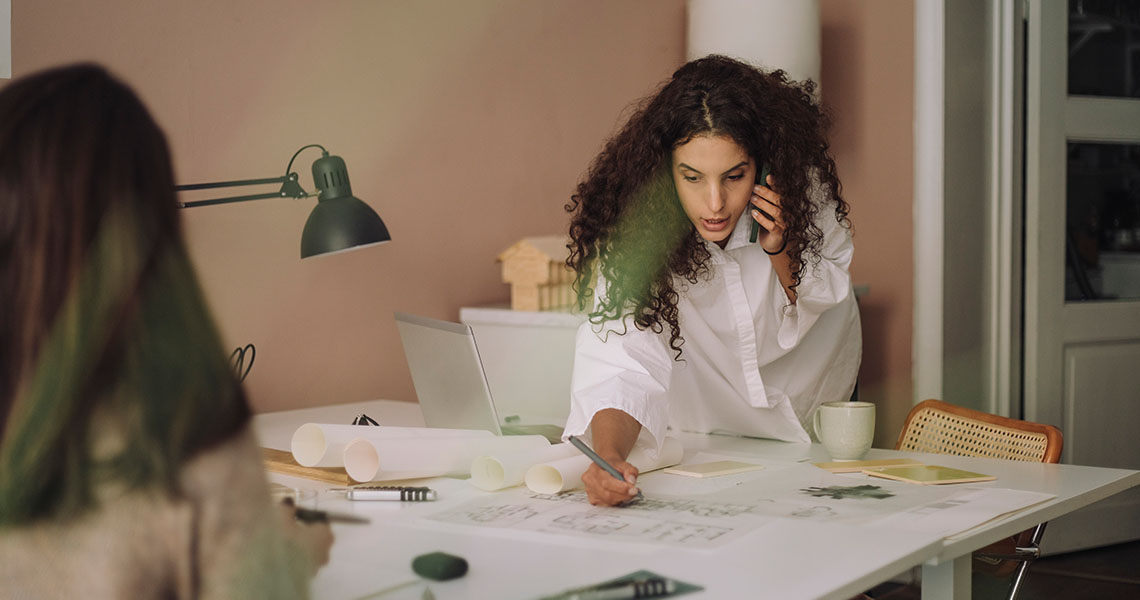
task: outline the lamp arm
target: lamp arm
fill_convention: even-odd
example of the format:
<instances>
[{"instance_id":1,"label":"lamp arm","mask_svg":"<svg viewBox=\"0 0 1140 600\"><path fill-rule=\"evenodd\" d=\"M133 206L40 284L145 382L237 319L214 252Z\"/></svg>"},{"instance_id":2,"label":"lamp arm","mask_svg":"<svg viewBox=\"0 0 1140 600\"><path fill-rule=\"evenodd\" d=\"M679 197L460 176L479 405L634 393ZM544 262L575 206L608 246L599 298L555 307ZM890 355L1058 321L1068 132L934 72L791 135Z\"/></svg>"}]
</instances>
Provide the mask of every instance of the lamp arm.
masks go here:
<instances>
[{"instance_id":1,"label":"lamp arm","mask_svg":"<svg viewBox=\"0 0 1140 600\"><path fill-rule=\"evenodd\" d=\"M178 207L185 208L222 204L272 198L300 198L307 197L308 193L298 184L298 174L289 172L287 175L273 178L256 179L181 185L175 187L175 191L187 191L228 187L234 187L280 183L282 188L277 192L256 194L198 201L186 202L179 202Z\"/></svg>"},{"instance_id":2,"label":"lamp arm","mask_svg":"<svg viewBox=\"0 0 1140 600\"><path fill-rule=\"evenodd\" d=\"M234 187L250 185L261 185L273 183L282 183L287 180L287 176L279 176L279 177L259 179L241 180L231 181L181 185L175 186L175 191L188 191L206 189L212 189L226 187Z\"/></svg>"}]
</instances>

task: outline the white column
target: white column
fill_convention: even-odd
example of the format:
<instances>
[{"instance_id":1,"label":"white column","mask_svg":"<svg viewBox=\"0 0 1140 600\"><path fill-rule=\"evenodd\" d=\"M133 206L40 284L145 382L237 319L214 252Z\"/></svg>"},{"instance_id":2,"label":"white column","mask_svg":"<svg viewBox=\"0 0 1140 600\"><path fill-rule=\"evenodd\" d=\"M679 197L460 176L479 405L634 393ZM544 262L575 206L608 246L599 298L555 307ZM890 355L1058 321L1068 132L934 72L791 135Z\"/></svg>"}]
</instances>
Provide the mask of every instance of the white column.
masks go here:
<instances>
[{"instance_id":1,"label":"white column","mask_svg":"<svg viewBox=\"0 0 1140 600\"><path fill-rule=\"evenodd\" d=\"M818 0L689 0L687 55L690 60L710 54L722 54L740 59L762 68L785 70L792 80L811 79L818 84L820 73L820 24Z\"/></svg>"},{"instance_id":2,"label":"white column","mask_svg":"<svg viewBox=\"0 0 1140 600\"><path fill-rule=\"evenodd\" d=\"M12 56L11 37L11 0L0 0L0 79L12 78L12 65L11 60Z\"/></svg>"},{"instance_id":3,"label":"white column","mask_svg":"<svg viewBox=\"0 0 1140 600\"><path fill-rule=\"evenodd\" d=\"M943 373L943 233L944 211L943 185L944 155L944 34L945 24L943 0L927 0L915 4L915 32L914 213L914 330L913 335L914 403L929 398L944 398L942 377Z\"/></svg>"}]
</instances>

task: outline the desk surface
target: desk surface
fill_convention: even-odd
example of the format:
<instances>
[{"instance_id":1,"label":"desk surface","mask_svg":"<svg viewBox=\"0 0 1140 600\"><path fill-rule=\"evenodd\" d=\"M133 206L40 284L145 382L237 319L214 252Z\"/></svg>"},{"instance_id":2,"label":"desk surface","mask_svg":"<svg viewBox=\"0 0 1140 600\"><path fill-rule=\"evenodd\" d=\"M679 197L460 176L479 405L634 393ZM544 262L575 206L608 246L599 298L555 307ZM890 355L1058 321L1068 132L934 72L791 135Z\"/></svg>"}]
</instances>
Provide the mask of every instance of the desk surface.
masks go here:
<instances>
[{"instance_id":1,"label":"desk surface","mask_svg":"<svg viewBox=\"0 0 1140 600\"><path fill-rule=\"evenodd\" d=\"M436 598L532 598L646 569L705 587L704 597L727 598L751 595L786 598L848 598L916 565L967 565L970 551L1139 484L1140 471L1016 462L939 455L938 464L997 475L1001 487L1048 493L1057 497L948 542L912 532L882 530L870 535L865 527L784 520L774 522L722 546L710 549L680 549L553 538L522 542L491 529L460 528L417 520L486 494L464 480L437 478L429 484L439 491L441 500L431 503L352 502L329 495L321 496L321 508L365 515L373 520L369 526L336 525L331 563L321 570L313 585L316 598L356 598L416 578L409 567L413 556L439 550L466 557L471 571L458 581L429 584ZM387 401L365 402L257 415L253 424L264 446L287 450L294 429L308 421L347 423L363 412L385 425L423 425L418 404ZM682 433L687 458L698 451L748 453L775 459L823 461L829 459L821 446ZM319 490L330 487L319 482L273 474L270 479L288 485ZM424 587L417 584L377 598L418 598ZM929 462L929 455L872 449L867 459L909 455ZM962 590L950 590L950 597L962 597Z\"/></svg>"}]
</instances>

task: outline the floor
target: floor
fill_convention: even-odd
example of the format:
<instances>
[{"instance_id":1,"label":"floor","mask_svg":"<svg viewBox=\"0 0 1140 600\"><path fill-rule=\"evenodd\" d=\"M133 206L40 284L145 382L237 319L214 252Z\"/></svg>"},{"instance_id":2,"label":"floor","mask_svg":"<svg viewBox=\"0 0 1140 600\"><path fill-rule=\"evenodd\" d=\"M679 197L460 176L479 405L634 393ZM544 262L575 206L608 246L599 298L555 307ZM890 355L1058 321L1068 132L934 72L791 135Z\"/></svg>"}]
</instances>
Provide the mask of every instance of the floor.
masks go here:
<instances>
[{"instance_id":1,"label":"floor","mask_svg":"<svg viewBox=\"0 0 1140 600\"><path fill-rule=\"evenodd\" d=\"M1140 540L1127 543L1084 551L1044 557L1034 562L1027 571L1018 598L1022 600L1047 599L1084 600L1140 600ZM921 597L917 587L886 583L869 591L868 595L877 600L917 600ZM991 597L1004 597L1000 594L983 594L977 586L973 596L975 600L984 600ZM982 586L988 582L978 581Z\"/></svg>"}]
</instances>

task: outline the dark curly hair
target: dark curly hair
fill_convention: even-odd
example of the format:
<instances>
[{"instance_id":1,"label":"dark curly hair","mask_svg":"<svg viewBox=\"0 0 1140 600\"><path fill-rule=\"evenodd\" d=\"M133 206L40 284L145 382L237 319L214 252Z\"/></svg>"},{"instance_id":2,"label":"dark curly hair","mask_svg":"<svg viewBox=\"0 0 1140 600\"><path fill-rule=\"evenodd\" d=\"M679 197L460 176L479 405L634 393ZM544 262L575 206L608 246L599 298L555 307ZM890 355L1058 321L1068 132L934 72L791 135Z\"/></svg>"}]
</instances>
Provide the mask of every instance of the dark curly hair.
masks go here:
<instances>
[{"instance_id":1,"label":"dark curly hair","mask_svg":"<svg viewBox=\"0 0 1140 600\"><path fill-rule=\"evenodd\" d=\"M817 263L824 235L814 221L822 207L811 199L814 184L835 202L835 219L849 229L848 211L826 136L831 120L814 98L815 83L790 81L782 70L768 72L724 56L712 55L683 64L657 93L641 101L631 117L594 160L565 209L571 214L568 266L574 270L578 307L585 311L593 297L597 272L603 276L607 285L589 316L593 324L632 316L636 327L660 333L668 323L671 347L679 360L683 341L678 320L676 279L694 284L708 275L709 250L682 208L671 173L672 150L699 135L728 136L749 154L757 166L767 163L773 172L775 190L781 194L787 251L792 264L793 288L800 283L805 262Z\"/></svg>"}]
</instances>

